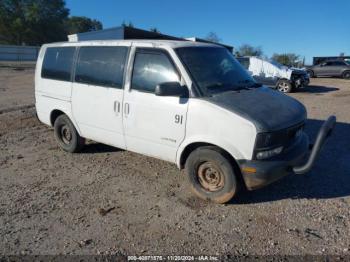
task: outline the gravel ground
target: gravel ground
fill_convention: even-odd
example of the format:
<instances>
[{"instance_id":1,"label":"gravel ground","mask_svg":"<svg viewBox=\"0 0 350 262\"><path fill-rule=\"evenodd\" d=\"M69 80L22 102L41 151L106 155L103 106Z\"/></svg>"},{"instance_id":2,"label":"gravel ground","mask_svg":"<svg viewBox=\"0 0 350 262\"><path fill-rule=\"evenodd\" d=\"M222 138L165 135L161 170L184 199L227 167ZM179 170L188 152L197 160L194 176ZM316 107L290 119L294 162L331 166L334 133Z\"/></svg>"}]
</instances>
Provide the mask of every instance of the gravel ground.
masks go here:
<instances>
[{"instance_id":1,"label":"gravel ground","mask_svg":"<svg viewBox=\"0 0 350 262\"><path fill-rule=\"evenodd\" d=\"M185 176L173 164L92 142L80 154L68 154L59 149L53 137L53 130L36 121L34 108L17 109L24 105L33 104L33 70L15 71L0 68L0 107L4 112L0 114L0 254L102 254L155 255L159 254L260 255L350 255L350 106L350 81L338 79L313 79L309 88L291 95L306 105L308 113L307 131L313 138L325 117L335 113L339 122L332 136L329 140L313 170L305 176L290 176L267 187L253 192L244 192L230 204L219 205L197 200L189 191Z\"/></svg>"},{"instance_id":2,"label":"gravel ground","mask_svg":"<svg viewBox=\"0 0 350 262\"><path fill-rule=\"evenodd\" d=\"M17 70L2 68L0 63L0 113L4 112L9 111L34 104L34 69L28 69L18 68Z\"/></svg>"}]
</instances>

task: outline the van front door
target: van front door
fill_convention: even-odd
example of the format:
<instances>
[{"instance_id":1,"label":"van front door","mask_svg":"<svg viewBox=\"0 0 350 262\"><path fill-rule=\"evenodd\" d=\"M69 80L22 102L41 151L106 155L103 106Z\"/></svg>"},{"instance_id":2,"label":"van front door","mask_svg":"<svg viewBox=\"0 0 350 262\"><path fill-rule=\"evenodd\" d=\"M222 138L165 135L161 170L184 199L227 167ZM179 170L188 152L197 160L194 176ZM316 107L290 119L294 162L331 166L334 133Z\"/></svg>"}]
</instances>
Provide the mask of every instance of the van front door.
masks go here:
<instances>
[{"instance_id":1,"label":"van front door","mask_svg":"<svg viewBox=\"0 0 350 262\"><path fill-rule=\"evenodd\" d=\"M123 122L127 149L132 151L169 161L175 162L177 149L185 136L185 129L188 98L157 96L154 93L156 85L160 83L167 82L180 81L180 76L170 56L165 50L150 48L137 48L135 53L129 90L125 90L124 97L124 118Z\"/></svg>"},{"instance_id":2,"label":"van front door","mask_svg":"<svg viewBox=\"0 0 350 262\"><path fill-rule=\"evenodd\" d=\"M80 47L75 73L75 80L73 84L72 99L72 108L73 114L83 137L99 142L121 148L125 148L125 141L123 132L122 115L123 89L123 83L124 69L128 51L128 47L124 46L90 46L88 47Z\"/></svg>"}]
</instances>

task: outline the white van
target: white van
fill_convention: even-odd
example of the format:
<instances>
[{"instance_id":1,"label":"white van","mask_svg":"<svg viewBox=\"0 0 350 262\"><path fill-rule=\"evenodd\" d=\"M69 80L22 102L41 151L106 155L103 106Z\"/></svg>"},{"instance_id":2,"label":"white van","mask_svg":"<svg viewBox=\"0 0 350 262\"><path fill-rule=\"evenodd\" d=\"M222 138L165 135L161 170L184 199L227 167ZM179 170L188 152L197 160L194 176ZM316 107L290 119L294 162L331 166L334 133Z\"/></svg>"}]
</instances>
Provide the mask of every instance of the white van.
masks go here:
<instances>
[{"instance_id":1,"label":"white van","mask_svg":"<svg viewBox=\"0 0 350 262\"><path fill-rule=\"evenodd\" d=\"M309 139L303 131L306 119L306 111L304 106L296 100L283 94L258 85L226 48L211 44L185 41L147 40L110 40L106 41L91 41L48 44L42 46L37 63L35 81L35 91L37 115L40 121L54 128L54 133L58 143L63 150L70 152L77 152L82 149L86 138L106 144L175 163L181 169L185 169L193 190L199 197L219 203L225 203L235 196L241 185L251 190L264 186L290 173L302 174L310 170L323 143L335 124L335 117L330 117L319 133L316 143L309 156Z\"/></svg>"}]
</instances>

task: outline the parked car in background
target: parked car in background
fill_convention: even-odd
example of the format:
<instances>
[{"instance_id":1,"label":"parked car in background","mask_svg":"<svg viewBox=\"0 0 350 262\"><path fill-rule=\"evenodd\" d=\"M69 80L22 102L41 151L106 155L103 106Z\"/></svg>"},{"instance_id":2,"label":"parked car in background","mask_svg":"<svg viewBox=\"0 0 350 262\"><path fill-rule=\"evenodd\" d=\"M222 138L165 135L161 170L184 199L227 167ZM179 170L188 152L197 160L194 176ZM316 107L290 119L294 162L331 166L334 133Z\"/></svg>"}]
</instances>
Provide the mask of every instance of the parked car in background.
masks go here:
<instances>
[{"instance_id":1,"label":"parked car in background","mask_svg":"<svg viewBox=\"0 0 350 262\"><path fill-rule=\"evenodd\" d=\"M350 61L350 56L325 56L321 57L313 57L313 61L312 65L316 65L330 61Z\"/></svg>"},{"instance_id":2,"label":"parked car in background","mask_svg":"<svg viewBox=\"0 0 350 262\"><path fill-rule=\"evenodd\" d=\"M306 68L308 73L310 77L326 76L335 77L341 77L345 79L350 79L350 66L349 62L344 61L340 60L334 60L332 61L327 61L320 64L314 66L310 66Z\"/></svg>"},{"instance_id":3,"label":"parked car in background","mask_svg":"<svg viewBox=\"0 0 350 262\"><path fill-rule=\"evenodd\" d=\"M256 57L238 57L237 59L253 77L256 81L262 84L276 89L282 92L287 93L291 92L294 90L307 86L309 83L309 76L305 70L298 69L294 68L289 68L274 61L270 61L266 60Z\"/></svg>"}]
</instances>

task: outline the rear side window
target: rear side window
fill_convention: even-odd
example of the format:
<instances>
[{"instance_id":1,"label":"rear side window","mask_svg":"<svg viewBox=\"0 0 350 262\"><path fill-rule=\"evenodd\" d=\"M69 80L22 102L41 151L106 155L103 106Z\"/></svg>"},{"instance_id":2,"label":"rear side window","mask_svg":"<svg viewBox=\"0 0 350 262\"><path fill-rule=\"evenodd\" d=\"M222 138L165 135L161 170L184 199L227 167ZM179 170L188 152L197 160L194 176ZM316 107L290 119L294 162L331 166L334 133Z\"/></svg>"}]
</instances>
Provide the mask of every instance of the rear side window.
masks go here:
<instances>
[{"instance_id":1,"label":"rear side window","mask_svg":"<svg viewBox=\"0 0 350 262\"><path fill-rule=\"evenodd\" d=\"M77 64L75 76L75 81L80 83L84 83L93 85L113 87L122 88L125 63L128 49L129 48L120 46L116 47L103 47L84 47L80 48L78 61Z\"/></svg>"},{"instance_id":2,"label":"rear side window","mask_svg":"<svg viewBox=\"0 0 350 262\"><path fill-rule=\"evenodd\" d=\"M75 47L54 47L50 48L47 48L46 51L42 67L41 77L51 79L57 80L68 81L72 80L71 79L71 74L75 49Z\"/></svg>"},{"instance_id":3,"label":"rear side window","mask_svg":"<svg viewBox=\"0 0 350 262\"><path fill-rule=\"evenodd\" d=\"M134 66L133 71L131 88L137 90L147 92L154 92L157 85L161 83L179 81L179 77L172 63L169 59L167 55L162 52L137 52L135 56Z\"/></svg>"},{"instance_id":4,"label":"rear side window","mask_svg":"<svg viewBox=\"0 0 350 262\"><path fill-rule=\"evenodd\" d=\"M336 66L341 66L346 65L344 62L340 61L337 61L333 62L333 65Z\"/></svg>"}]
</instances>

